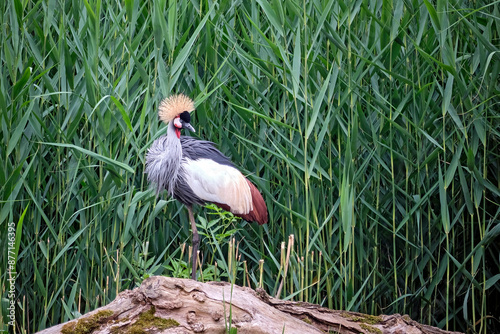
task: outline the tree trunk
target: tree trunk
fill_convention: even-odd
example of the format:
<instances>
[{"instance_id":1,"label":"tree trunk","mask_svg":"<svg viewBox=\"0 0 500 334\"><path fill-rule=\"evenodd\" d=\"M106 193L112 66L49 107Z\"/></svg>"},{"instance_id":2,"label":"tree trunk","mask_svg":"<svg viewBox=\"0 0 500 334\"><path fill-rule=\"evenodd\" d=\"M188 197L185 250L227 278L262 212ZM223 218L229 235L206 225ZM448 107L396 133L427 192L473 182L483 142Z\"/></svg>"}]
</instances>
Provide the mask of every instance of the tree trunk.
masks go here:
<instances>
[{"instance_id":1,"label":"tree trunk","mask_svg":"<svg viewBox=\"0 0 500 334\"><path fill-rule=\"evenodd\" d=\"M298 302L284 301L270 297L261 289L256 290L220 282L203 283L191 280L155 276L144 280L140 287L120 293L114 301L75 320L46 329L40 332L44 334L61 333L109 333L113 334L124 333L254 333L340 333L344 334L359 333L453 333L413 321L408 316L392 315L371 316L353 312L335 311L313 304Z\"/></svg>"}]
</instances>

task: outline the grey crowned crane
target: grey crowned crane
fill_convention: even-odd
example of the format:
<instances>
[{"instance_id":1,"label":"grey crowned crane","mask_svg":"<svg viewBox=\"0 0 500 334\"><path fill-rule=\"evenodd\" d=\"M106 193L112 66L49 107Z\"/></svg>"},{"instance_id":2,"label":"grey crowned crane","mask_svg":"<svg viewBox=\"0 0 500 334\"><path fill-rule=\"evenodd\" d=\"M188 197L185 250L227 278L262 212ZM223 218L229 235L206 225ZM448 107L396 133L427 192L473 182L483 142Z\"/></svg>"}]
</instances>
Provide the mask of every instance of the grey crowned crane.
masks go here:
<instances>
[{"instance_id":1,"label":"grey crowned crane","mask_svg":"<svg viewBox=\"0 0 500 334\"><path fill-rule=\"evenodd\" d=\"M192 230L192 279L196 280L197 253L199 245L199 238L192 209L193 204L204 205L208 203L212 203L247 221L254 221L261 225L267 223L268 219L267 207L262 196L255 186L236 168L229 159L216 148L214 143L185 136L181 136L181 130L185 129L196 132L190 123L190 113L195 110L193 101L182 93L165 99L160 104L158 112L160 120L168 124L167 133L154 141L148 151L146 157L146 166L145 170L149 182L156 186L157 195L164 190L187 207Z\"/></svg>"}]
</instances>

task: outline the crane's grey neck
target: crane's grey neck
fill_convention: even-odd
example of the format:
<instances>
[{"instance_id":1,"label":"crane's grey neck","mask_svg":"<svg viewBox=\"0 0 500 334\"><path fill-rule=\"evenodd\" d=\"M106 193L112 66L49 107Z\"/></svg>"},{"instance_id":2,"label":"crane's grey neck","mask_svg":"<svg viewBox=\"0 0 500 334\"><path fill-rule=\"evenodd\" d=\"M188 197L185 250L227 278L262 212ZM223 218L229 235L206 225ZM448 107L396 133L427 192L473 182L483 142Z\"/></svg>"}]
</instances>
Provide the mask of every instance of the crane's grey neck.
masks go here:
<instances>
[{"instance_id":1,"label":"crane's grey neck","mask_svg":"<svg viewBox=\"0 0 500 334\"><path fill-rule=\"evenodd\" d=\"M146 167L145 171L148 176L148 181L156 185L157 194L166 189L170 196L173 196L178 179L182 173L181 172L182 149L180 141L175 132L173 121L168 123L167 134L155 140L149 149L146 158Z\"/></svg>"},{"instance_id":2,"label":"crane's grey neck","mask_svg":"<svg viewBox=\"0 0 500 334\"><path fill-rule=\"evenodd\" d=\"M177 137L173 120L168 123L166 142L164 146L167 157L165 158L171 162L167 166L167 171L164 171L168 178L167 180L167 190L170 196L173 196L175 187L180 170L181 166L182 154L182 149L179 137Z\"/></svg>"},{"instance_id":3,"label":"crane's grey neck","mask_svg":"<svg viewBox=\"0 0 500 334\"><path fill-rule=\"evenodd\" d=\"M177 146L180 148L181 146L179 138L178 139L175 130L174 121L172 120L168 123L167 130L167 135L166 133L167 139L167 145L169 145L169 147Z\"/></svg>"}]
</instances>

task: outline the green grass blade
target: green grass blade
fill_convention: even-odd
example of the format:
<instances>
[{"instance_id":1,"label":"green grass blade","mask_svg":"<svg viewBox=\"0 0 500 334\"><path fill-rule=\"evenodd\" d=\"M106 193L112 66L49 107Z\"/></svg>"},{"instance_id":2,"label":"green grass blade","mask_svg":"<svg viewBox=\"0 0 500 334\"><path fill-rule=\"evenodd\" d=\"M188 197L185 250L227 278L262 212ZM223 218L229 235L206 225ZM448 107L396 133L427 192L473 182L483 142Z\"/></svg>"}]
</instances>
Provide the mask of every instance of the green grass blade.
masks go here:
<instances>
[{"instance_id":1,"label":"green grass blade","mask_svg":"<svg viewBox=\"0 0 500 334\"><path fill-rule=\"evenodd\" d=\"M53 143L45 142L41 144L74 149L82 153L104 162L125 170L131 173L135 173L134 169L128 165L105 156L96 153L75 145L71 144L57 143Z\"/></svg>"}]
</instances>

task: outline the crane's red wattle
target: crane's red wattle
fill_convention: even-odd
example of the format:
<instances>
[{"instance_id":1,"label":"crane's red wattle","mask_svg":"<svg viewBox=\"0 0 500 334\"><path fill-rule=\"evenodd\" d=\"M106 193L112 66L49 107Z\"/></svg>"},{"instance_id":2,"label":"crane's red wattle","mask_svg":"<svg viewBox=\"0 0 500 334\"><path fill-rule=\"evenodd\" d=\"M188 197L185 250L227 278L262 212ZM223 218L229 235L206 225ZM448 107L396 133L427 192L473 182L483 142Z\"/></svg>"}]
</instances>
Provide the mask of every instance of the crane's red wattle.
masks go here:
<instances>
[{"instance_id":1,"label":"crane's red wattle","mask_svg":"<svg viewBox=\"0 0 500 334\"><path fill-rule=\"evenodd\" d=\"M180 139L180 136L181 132L179 128L175 127L175 132L176 134L178 139Z\"/></svg>"}]
</instances>

